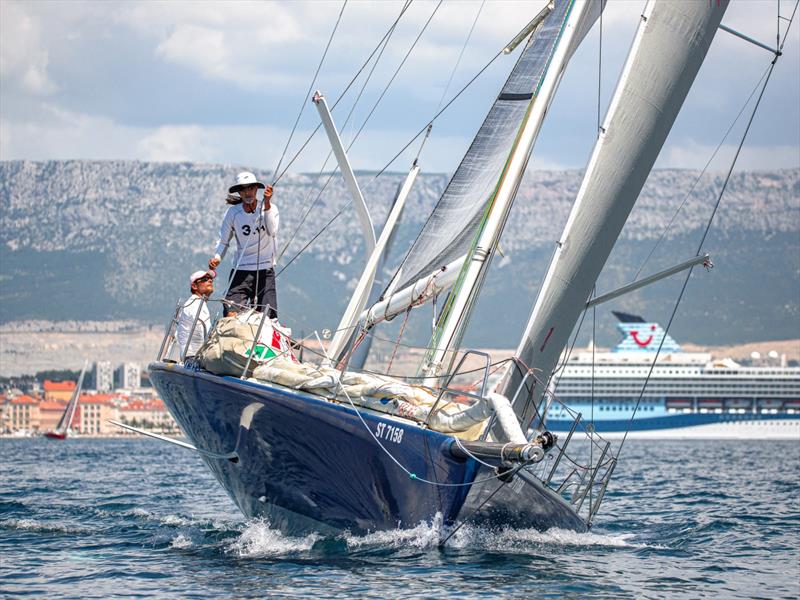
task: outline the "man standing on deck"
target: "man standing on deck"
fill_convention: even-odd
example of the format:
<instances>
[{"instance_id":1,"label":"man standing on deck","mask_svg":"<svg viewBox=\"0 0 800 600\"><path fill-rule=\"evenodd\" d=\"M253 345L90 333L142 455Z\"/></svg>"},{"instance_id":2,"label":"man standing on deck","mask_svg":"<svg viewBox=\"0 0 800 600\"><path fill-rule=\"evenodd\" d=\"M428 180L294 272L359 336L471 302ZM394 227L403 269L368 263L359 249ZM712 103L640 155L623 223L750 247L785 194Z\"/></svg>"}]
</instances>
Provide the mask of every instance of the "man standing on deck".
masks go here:
<instances>
[{"instance_id":1,"label":"man standing on deck","mask_svg":"<svg viewBox=\"0 0 800 600\"><path fill-rule=\"evenodd\" d=\"M214 270L224 257L232 236L236 237L237 246L229 289L225 299L225 316L234 316L248 303L262 313L267 306L269 319L277 318L277 299L274 268L277 250L276 236L279 224L278 207L271 203L272 187L259 182L253 173L243 172L237 175L235 184L228 189L230 194L238 193L239 197L229 196L228 201L231 205L224 216L214 256L209 260L209 267ZM258 208L257 189L264 189L263 205Z\"/></svg>"},{"instance_id":2,"label":"man standing on deck","mask_svg":"<svg viewBox=\"0 0 800 600\"><path fill-rule=\"evenodd\" d=\"M208 271L197 271L190 275L190 289L192 294L183 305L179 314L176 333L180 353L186 352L185 358L194 357L199 349L206 340L211 326L210 314L206 302L214 290L213 280L216 275L214 270ZM188 341L191 333L191 342Z\"/></svg>"}]
</instances>

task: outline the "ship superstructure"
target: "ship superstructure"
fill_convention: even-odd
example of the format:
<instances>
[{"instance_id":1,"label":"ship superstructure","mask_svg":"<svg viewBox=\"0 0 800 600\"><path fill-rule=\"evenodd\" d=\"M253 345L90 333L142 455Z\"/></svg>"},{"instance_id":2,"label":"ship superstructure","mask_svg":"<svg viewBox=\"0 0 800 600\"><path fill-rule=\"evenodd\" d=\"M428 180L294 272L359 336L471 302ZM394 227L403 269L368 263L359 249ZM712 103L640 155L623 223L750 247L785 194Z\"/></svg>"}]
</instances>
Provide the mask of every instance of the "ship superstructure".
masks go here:
<instances>
[{"instance_id":1,"label":"ship superstructure","mask_svg":"<svg viewBox=\"0 0 800 600\"><path fill-rule=\"evenodd\" d=\"M614 312L623 340L609 352L594 352L590 349L576 354L570 359L557 380L556 397L569 408L582 414L584 420L594 422L595 429L607 437L621 435L630 427L629 437L684 437L741 438L753 436L800 439L800 368L781 365L764 366L742 365L729 358L714 359L710 353L686 352L658 324L634 315ZM548 414L548 426L555 431L564 430L568 411L553 403ZM654 358L663 338L663 344L655 366L648 378ZM631 422L638 401L639 407Z\"/></svg>"}]
</instances>

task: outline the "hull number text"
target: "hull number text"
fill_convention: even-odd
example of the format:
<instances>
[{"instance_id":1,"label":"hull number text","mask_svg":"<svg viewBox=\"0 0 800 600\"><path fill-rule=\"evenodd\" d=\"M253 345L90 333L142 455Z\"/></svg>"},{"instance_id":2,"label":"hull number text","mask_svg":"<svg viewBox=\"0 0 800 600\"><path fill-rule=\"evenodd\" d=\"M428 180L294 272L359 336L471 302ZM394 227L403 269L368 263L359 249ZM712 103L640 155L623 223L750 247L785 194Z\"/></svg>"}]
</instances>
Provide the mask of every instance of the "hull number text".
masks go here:
<instances>
[{"instance_id":1,"label":"hull number text","mask_svg":"<svg viewBox=\"0 0 800 600\"><path fill-rule=\"evenodd\" d=\"M383 439L399 444L401 443L404 431L402 428L389 425L382 423L378 423L375 432L376 438Z\"/></svg>"}]
</instances>

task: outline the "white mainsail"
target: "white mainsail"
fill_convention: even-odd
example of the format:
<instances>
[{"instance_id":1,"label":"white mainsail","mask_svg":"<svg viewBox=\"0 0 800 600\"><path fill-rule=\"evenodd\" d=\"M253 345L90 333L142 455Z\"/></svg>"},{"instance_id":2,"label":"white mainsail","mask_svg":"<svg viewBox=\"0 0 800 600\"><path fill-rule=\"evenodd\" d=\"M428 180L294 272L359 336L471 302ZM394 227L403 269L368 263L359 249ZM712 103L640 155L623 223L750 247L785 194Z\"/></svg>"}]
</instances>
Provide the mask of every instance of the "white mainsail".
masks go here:
<instances>
[{"instance_id":1,"label":"white mainsail","mask_svg":"<svg viewBox=\"0 0 800 600\"><path fill-rule=\"evenodd\" d=\"M588 165L574 205L551 262L516 354L518 365L507 372L497 391L513 398L529 369L537 376L516 398L513 408L525 425L536 415L538 400L546 388L549 378L620 232L641 190L705 57L728 4L728 0L695 0L689 1L653 0L646 6L631 50Z\"/></svg>"}]
</instances>

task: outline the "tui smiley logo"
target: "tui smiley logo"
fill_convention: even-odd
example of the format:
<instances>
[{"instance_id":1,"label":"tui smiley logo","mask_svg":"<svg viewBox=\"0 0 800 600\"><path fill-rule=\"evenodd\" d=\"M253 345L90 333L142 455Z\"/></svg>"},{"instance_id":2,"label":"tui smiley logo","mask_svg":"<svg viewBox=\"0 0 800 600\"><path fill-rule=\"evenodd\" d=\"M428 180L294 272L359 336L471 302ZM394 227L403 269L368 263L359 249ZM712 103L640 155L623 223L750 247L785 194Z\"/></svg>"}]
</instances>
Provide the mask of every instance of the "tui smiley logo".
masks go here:
<instances>
[{"instance_id":1,"label":"tui smiley logo","mask_svg":"<svg viewBox=\"0 0 800 600\"><path fill-rule=\"evenodd\" d=\"M631 334L636 344L640 347L645 347L649 345L652 341L654 337L652 333L644 340L639 340L639 332L635 330L631 330ZM650 330L655 332L656 326L651 324Z\"/></svg>"}]
</instances>

